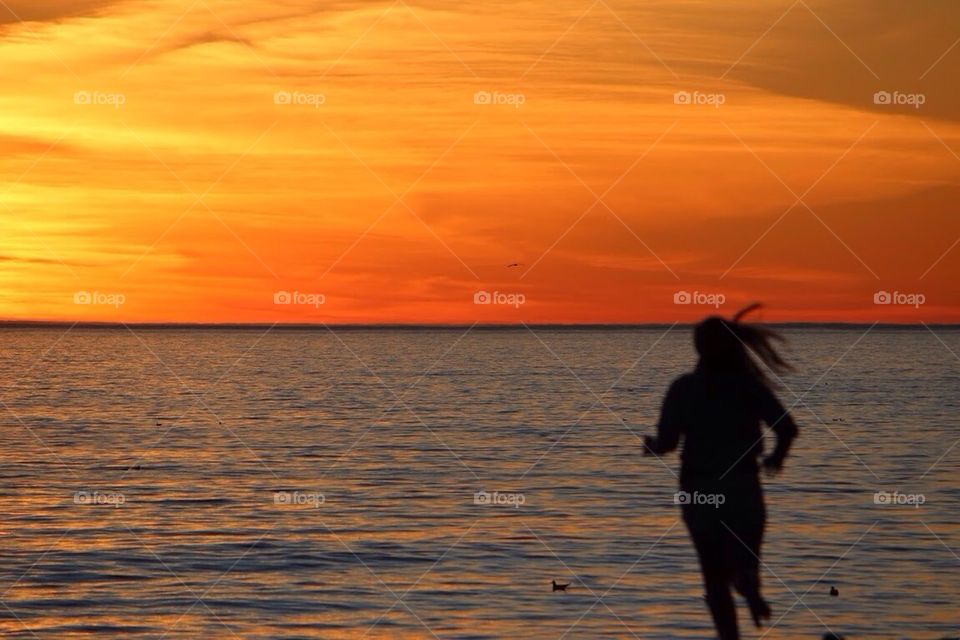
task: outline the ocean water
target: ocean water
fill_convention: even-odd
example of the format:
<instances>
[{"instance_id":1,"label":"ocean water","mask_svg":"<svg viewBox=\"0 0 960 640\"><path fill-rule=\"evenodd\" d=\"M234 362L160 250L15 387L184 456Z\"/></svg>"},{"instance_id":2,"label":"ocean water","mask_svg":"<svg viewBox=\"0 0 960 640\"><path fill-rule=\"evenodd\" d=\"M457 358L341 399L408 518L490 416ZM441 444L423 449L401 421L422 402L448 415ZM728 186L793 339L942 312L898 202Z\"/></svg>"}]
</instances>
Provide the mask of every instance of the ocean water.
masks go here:
<instances>
[{"instance_id":1,"label":"ocean water","mask_svg":"<svg viewBox=\"0 0 960 640\"><path fill-rule=\"evenodd\" d=\"M666 385L694 362L688 329L682 327L603 330L518 329L94 329L80 327L0 330L0 497L0 632L8 638L712 638L695 557L674 502L676 458L643 458L639 436L651 432ZM895 328L790 328L788 352L798 370L784 378L779 393L803 429L784 474L766 482L770 521L764 552L764 588L775 612L768 638L820 638L828 629L851 638L937 638L960 635L960 423L958 417L960 330ZM740 608L745 637L761 637ZM552 593L550 580L573 584L566 592Z\"/></svg>"}]
</instances>

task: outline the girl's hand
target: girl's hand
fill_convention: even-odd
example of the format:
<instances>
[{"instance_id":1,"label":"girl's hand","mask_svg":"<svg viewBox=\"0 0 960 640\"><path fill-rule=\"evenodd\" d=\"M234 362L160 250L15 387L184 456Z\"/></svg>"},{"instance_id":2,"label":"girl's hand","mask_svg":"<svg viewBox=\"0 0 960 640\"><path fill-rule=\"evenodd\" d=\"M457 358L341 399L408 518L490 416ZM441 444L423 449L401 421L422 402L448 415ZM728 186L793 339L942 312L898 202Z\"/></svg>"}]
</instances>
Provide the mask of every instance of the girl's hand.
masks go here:
<instances>
[{"instance_id":1,"label":"girl's hand","mask_svg":"<svg viewBox=\"0 0 960 640\"><path fill-rule=\"evenodd\" d=\"M650 436L644 436L644 445L643 456L656 456L656 439Z\"/></svg>"},{"instance_id":2,"label":"girl's hand","mask_svg":"<svg viewBox=\"0 0 960 640\"><path fill-rule=\"evenodd\" d=\"M778 456L770 455L763 459L763 466L767 475L771 477L778 475L782 471L784 460Z\"/></svg>"}]
</instances>

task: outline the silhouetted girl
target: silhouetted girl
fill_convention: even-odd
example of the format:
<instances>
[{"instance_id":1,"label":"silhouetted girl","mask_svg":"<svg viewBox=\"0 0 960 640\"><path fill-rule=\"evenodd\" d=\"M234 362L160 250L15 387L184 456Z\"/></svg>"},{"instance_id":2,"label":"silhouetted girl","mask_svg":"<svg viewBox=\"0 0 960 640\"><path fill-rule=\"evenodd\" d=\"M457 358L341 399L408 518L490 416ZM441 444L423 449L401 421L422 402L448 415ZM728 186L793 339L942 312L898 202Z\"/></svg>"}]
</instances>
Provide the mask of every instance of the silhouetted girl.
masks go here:
<instances>
[{"instance_id":1,"label":"silhouetted girl","mask_svg":"<svg viewBox=\"0 0 960 640\"><path fill-rule=\"evenodd\" d=\"M694 371L677 378L670 387L663 404L656 438L647 437L645 455L660 455L674 450L683 438L679 494L683 517L699 556L709 608L721 640L739 639L735 607L730 589L732 585L747 601L756 626L770 617L770 608L761 596L760 585L760 556L765 523L765 510L757 458L763 453L762 421L776 433L776 447L763 460L763 466L771 472L779 472L797 431L794 421L775 396L767 379L750 353L776 372L790 368L773 347L772 340L783 338L769 329L739 321L759 306L753 304L729 320L716 316L707 318L694 328L694 343L700 359Z\"/></svg>"}]
</instances>

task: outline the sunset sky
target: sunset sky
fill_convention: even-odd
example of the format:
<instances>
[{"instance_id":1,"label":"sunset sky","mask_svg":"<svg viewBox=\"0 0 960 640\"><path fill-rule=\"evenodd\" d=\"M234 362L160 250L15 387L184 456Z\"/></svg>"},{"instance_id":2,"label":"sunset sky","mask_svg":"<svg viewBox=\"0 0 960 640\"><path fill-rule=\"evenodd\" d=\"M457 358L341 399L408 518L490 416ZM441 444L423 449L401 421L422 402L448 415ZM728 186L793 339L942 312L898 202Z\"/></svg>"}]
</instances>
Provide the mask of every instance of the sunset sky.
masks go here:
<instances>
[{"instance_id":1,"label":"sunset sky","mask_svg":"<svg viewBox=\"0 0 960 640\"><path fill-rule=\"evenodd\" d=\"M960 7L953 1L671 0L530 2L142 0L0 0L0 319L222 322L634 322L692 320L714 310L730 313L753 300L764 301L768 320L960 322ZM498 292L491 304L474 304L479 291ZM874 304L877 292L898 293L891 304ZM298 293L289 304L277 304L277 292Z\"/></svg>"}]
</instances>

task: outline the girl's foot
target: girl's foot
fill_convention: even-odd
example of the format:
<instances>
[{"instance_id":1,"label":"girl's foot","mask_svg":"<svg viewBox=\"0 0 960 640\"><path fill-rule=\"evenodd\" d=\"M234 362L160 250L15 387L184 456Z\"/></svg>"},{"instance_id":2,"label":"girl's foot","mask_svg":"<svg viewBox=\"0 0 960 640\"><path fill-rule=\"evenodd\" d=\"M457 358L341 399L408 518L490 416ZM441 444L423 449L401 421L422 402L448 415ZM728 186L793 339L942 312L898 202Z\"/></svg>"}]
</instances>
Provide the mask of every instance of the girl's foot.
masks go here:
<instances>
[{"instance_id":1,"label":"girl's foot","mask_svg":"<svg viewBox=\"0 0 960 640\"><path fill-rule=\"evenodd\" d=\"M759 583L758 577L754 574L739 574L734 577L733 582L734 587L747 601L755 625L759 628L771 617L771 609L767 603L760 594Z\"/></svg>"},{"instance_id":2,"label":"girl's foot","mask_svg":"<svg viewBox=\"0 0 960 640\"><path fill-rule=\"evenodd\" d=\"M754 623L757 628L761 628L765 622L768 622L771 616L771 609L765 600L757 594L753 597L748 599L748 604Z\"/></svg>"}]
</instances>

